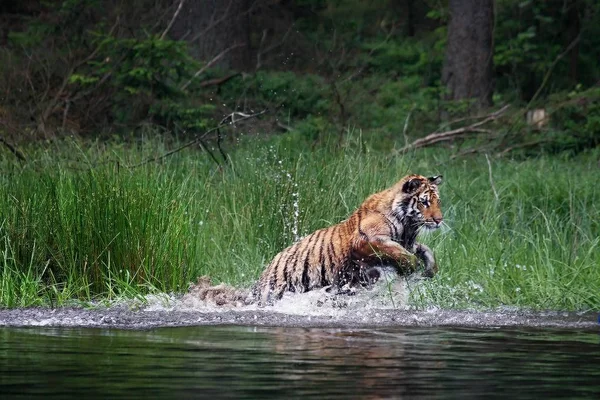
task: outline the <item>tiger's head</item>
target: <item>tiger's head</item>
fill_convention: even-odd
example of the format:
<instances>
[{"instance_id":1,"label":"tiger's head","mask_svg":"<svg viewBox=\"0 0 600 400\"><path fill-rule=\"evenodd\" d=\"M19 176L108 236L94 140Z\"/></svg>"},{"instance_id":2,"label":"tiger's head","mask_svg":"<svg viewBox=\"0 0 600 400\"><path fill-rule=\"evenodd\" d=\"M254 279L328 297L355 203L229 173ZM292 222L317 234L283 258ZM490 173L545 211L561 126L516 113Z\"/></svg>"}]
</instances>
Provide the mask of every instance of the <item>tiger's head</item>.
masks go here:
<instances>
[{"instance_id":1,"label":"tiger's head","mask_svg":"<svg viewBox=\"0 0 600 400\"><path fill-rule=\"evenodd\" d=\"M398 201L394 208L399 209L402 214L414 224L420 227L424 227L431 230L439 228L443 221L438 187L442 182L442 176L435 176L427 178L419 175L409 175L399 182L400 194Z\"/></svg>"}]
</instances>

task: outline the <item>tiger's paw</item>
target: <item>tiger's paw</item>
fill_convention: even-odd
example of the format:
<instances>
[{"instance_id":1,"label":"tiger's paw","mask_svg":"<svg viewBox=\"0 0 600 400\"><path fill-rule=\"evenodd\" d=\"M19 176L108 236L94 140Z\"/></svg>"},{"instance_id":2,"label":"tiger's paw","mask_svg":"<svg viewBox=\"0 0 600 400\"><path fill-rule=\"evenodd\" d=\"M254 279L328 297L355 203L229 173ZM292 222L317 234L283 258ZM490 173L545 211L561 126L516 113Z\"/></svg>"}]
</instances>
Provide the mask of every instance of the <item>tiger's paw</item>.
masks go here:
<instances>
[{"instance_id":1,"label":"tiger's paw","mask_svg":"<svg viewBox=\"0 0 600 400\"><path fill-rule=\"evenodd\" d=\"M419 243L417 244L415 254L423 265L424 269L421 275L425 278L433 278L437 274L438 270L437 264L434 257L433 253L431 249L425 245Z\"/></svg>"}]
</instances>

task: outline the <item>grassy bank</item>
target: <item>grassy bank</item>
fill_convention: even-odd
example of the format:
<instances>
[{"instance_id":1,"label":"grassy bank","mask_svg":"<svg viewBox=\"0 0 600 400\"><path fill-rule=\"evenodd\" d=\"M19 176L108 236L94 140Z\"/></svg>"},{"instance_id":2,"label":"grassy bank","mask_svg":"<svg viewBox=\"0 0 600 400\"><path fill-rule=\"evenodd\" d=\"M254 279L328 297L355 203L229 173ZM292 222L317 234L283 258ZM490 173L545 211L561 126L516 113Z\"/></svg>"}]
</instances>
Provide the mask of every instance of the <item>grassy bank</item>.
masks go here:
<instances>
[{"instance_id":1,"label":"grassy bank","mask_svg":"<svg viewBox=\"0 0 600 400\"><path fill-rule=\"evenodd\" d=\"M241 146L231 156L231 166L219 170L203 153L186 149L162 161L135 168L127 167L161 151L159 142L141 146L61 144L52 149L28 150L29 164L19 167L5 154L0 179L0 305L9 307L45 304L62 305L74 300L109 299L134 296L154 291L183 292L198 275L210 274L215 280L238 285L251 285L274 254L300 236L345 218L370 193L386 188L408 172L445 175L441 192L447 228L423 238L436 252L441 271L437 277L412 294L415 306L468 307L495 307L503 305L547 309L600 309L600 190L598 186L598 153L573 158L545 157L520 161L489 159L479 155L466 159L452 159L448 151L439 149L400 156L371 150L356 137L347 141L341 151L328 146L310 149L287 137L259 145Z\"/></svg>"}]
</instances>

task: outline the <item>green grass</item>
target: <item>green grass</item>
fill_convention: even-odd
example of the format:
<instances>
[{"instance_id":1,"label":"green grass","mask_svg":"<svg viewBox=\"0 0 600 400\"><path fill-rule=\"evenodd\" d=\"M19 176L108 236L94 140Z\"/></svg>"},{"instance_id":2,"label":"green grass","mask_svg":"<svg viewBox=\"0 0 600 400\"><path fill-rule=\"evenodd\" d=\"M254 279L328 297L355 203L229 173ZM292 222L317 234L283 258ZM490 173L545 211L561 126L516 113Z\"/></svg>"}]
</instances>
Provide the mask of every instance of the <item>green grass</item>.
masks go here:
<instances>
[{"instance_id":1,"label":"green grass","mask_svg":"<svg viewBox=\"0 0 600 400\"><path fill-rule=\"evenodd\" d=\"M60 143L50 150L28 149L29 164L18 167L7 153L0 161L0 306L65 305L73 301L106 300L137 296L152 292L183 292L197 276L208 274L215 280L249 287L273 255L300 236L344 219L370 194L388 187L408 172L445 175L445 183L440 187L447 228L421 238L434 249L440 268L439 276L415 289L411 298L414 306L494 308L500 306L569 310L600 309L600 190L598 186L597 152L572 158L546 157L517 161L492 159L489 167L484 156L452 160L448 150L433 149L403 156L372 150L357 137L348 139L340 151L326 145L312 149L290 136L240 145L231 155L230 167L219 169L199 150L185 150L162 161L137 168L126 167L163 150L155 140L144 145Z\"/></svg>"}]
</instances>

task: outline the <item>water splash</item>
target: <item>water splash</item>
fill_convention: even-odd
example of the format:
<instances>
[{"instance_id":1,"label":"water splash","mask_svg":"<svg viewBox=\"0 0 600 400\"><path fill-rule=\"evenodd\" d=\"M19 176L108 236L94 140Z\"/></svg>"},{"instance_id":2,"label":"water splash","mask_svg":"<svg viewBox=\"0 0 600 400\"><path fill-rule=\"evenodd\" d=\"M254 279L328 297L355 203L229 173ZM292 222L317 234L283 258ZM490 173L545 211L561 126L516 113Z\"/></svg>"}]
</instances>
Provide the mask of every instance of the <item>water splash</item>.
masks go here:
<instances>
[{"instance_id":1,"label":"water splash","mask_svg":"<svg viewBox=\"0 0 600 400\"><path fill-rule=\"evenodd\" d=\"M336 294L326 288L318 289L304 293L286 292L282 299L276 302L272 306L260 307L255 304L246 305L239 302L219 306L213 302L204 300L191 294L187 294L182 297L164 294L158 295L149 295L145 297L146 305L142 306L143 311L190 311L229 312L234 310L245 311L259 310L291 315L343 317L352 314L371 318L374 310L405 310L410 308L409 303L410 290L415 288L419 283L418 279L398 276L392 268L380 268L381 279L369 288L356 288L349 294Z\"/></svg>"}]
</instances>

